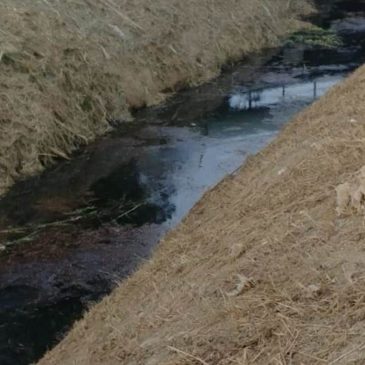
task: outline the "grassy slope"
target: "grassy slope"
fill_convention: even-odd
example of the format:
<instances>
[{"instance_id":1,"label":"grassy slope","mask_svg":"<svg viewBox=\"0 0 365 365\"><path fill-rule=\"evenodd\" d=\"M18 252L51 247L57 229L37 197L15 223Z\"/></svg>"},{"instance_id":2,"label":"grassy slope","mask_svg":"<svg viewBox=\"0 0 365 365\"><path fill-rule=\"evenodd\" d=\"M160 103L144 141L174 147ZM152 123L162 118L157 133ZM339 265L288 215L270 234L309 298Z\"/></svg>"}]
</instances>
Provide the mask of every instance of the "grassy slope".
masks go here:
<instances>
[{"instance_id":1,"label":"grassy slope","mask_svg":"<svg viewBox=\"0 0 365 365\"><path fill-rule=\"evenodd\" d=\"M215 76L223 64L230 60L239 59L245 54L276 44L280 36L299 25L294 20L296 15L307 10L307 2L302 0L183 0L1 0L0 8L0 194L18 178L37 172L56 157L66 157L74 148L93 139L108 129L107 119L129 120L129 108L158 103L176 87L200 83Z\"/></svg>"},{"instance_id":2,"label":"grassy slope","mask_svg":"<svg viewBox=\"0 0 365 365\"><path fill-rule=\"evenodd\" d=\"M236 176L228 178L206 195L179 227L164 239L153 258L111 295L93 309L71 332L61 344L41 361L39 365L104 364L179 365L188 364L365 364L365 246L364 215L351 212L337 217L335 186L346 181L365 164L365 66L301 115L286 127L277 140L257 156L251 158Z\"/></svg>"}]
</instances>

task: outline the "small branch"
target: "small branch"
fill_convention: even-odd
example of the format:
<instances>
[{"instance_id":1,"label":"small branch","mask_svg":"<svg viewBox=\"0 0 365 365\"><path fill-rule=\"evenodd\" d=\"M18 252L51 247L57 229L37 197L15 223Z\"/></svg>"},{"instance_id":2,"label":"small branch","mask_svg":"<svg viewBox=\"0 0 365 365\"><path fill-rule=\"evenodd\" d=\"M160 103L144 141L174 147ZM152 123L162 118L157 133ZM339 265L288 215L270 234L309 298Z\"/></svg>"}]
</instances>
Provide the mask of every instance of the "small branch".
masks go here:
<instances>
[{"instance_id":1,"label":"small branch","mask_svg":"<svg viewBox=\"0 0 365 365\"><path fill-rule=\"evenodd\" d=\"M137 205L132 208L126 212L124 212L116 218L114 219L115 221L120 219L128 215L136 210L144 204L141 203Z\"/></svg>"}]
</instances>

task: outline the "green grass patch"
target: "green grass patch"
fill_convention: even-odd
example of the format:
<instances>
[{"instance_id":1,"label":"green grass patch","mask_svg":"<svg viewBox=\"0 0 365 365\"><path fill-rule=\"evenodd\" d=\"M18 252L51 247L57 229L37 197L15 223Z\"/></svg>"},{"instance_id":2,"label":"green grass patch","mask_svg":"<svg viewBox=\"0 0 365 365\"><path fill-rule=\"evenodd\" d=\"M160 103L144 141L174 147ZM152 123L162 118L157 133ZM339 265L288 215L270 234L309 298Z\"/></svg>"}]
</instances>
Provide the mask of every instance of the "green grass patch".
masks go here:
<instances>
[{"instance_id":1,"label":"green grass patch","mask_svg":"<svg viewBox=\"0 0 365 365\"><path fill-rule=\"evenodd\" d=\"M343 45L341 38L337 34L330 30L326 30L322 28L315 26L307 30L294 33L289 39L286 43L287 46L291 46L300 44L313 47L328 48L334 48L339 47Z\"/></svg>"}]
</instances>

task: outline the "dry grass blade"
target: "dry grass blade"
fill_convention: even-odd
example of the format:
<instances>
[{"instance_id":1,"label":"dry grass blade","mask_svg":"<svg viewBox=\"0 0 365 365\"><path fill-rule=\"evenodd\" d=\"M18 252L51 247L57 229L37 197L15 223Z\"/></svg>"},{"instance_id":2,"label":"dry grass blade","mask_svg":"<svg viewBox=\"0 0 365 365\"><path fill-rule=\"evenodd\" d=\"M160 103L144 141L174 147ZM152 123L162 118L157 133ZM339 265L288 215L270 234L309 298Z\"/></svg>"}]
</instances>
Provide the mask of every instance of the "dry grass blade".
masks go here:
<instances>
[{"instance_id":1,"label":"dry grass blade","mask_svg":"<svg viewBox=\"0 0 365 365\"><path fill-rule=\"evenodd\" d=\"M329 363L329 365L333 365L337 364L342 360L354 353L361 350L365 349L365 344L362 345L357 347L345 353Z\"/></svg>"},{"instance_id":2,"label":"dry grass blade","mask_svg":"<svg viewBox=\"0 0 365 365\"><path fill-rule=\"evenodd\" d=\"M141 26L135 22L126 15L124 14L119 10L117 8L116 4L115 4L110 0L100 0L103 4L110 8L113 12L117 13L121 18L134 27L140 30L145 31L145 29Z\"/></svg>"},{"instance_id":3,"label":"dry grass blade","mask_svg":"<svg viewBox=\"0 0 365 365\"><path fill-rule=\"evenodd\" d=\"M186 358L188 358L196 360L198 362L203 365L209 365L208 363L201 359L197 357L186 352L171 346L168 346L168 348L174 352L175 352L182 355Z\"/></svg>"}]
</instances>

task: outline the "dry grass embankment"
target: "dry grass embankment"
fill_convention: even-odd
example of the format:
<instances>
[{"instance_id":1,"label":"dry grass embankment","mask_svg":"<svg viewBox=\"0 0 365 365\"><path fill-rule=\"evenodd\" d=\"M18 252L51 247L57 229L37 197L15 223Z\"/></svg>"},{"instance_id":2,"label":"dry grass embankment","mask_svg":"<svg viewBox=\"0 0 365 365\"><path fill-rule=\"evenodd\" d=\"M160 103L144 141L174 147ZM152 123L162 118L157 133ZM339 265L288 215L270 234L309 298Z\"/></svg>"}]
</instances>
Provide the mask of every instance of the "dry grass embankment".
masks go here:
<instances>
[{"instance_id":1,"label":"dry grass embankment","mask_svg":"<svg viewBox=\"0 0 365 365\"><path fill-rule=\"evenodd\" d=\"M336 187L348 181L352 187L363 174L357 175L365 161L365 66L290 123L275 142L258 155L250 159L237 175L226 179L206 195L179 227L163 240L151 260L78 323L64 341L41 361L40 365L138 364L142 365L215 364L296 364L359 365L365 363L365 240L364 208L352 210L347 199L341 201L340 216L336 211Z\"/></svg>"},{"instance_id":2,"label":"dry grass embankment","mask_svg":"<svg viewBox=\"0 0 365 365\"><path fill-rule=\"evenodd\" d=\"M302 0L130 0L2 0L0 8L0 194L18 178L40 171L47 163L58 157L67 157L71 151L108 130L108 119L129 120L129 108L154 104L164 99L169 92L183 85L193 85L207 80L217 75L221 66L231 60L236 60L247 54L278 43L278 38L299 26L295 17L308 11L308 3Z\"/></svg>"}]
</instances>

